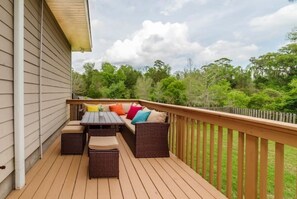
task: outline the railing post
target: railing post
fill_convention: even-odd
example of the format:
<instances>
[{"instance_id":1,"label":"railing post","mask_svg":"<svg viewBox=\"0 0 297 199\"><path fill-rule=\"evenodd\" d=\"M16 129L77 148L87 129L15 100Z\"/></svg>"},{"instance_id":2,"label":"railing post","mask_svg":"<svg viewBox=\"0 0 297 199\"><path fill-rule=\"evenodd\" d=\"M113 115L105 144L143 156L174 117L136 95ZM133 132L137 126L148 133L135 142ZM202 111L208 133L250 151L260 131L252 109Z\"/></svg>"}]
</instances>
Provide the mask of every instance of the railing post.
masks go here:
<instances>
[{"instance_id":1,"label":"railing post","mask_svg":"<svg viewBox=\"0 0 297 199\"><path fill-rule=\"evenodd\" d=\"M78 112L77 109L77 105L75 104L70 104L70 121L75 120L77 120L78 117L77 112Z\"/></svg>"}]
</instances>

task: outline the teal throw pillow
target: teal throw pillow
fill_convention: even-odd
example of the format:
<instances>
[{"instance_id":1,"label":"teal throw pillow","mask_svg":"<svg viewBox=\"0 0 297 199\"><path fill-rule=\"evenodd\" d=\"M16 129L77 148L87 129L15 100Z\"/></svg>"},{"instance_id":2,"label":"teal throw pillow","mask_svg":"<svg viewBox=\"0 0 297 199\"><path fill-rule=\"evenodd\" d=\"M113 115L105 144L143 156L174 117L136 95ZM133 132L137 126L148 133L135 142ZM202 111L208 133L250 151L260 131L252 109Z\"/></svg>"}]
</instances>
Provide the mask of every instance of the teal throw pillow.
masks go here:
<instances>
[{"instance_id":1,"label":"teal throw pillow","mask_svg":"<svg viewBox=\"0 0 297 199\"><path fill-rule=\"evenodd\" d=\"M150 111L138 111L137 113L131 122L131 124L135 125L135 123L140 122L145 122L150 114L152 112Z\"/></svg>"}]
</instances>

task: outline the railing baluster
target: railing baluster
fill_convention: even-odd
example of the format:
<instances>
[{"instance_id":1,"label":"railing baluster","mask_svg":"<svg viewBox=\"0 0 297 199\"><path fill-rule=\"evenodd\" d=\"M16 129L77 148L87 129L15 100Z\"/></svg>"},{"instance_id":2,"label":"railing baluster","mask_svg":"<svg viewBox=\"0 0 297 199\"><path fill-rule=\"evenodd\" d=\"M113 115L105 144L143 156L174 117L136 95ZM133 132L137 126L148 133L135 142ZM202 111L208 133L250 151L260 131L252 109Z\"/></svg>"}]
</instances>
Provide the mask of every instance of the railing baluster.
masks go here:
<instances>
[{"instance_id":1,"label":"railing baluster","mask_svg":"<svg viewBox=\"0 0 297 199\"><path fill-rule=\"evenodd\" d=\"M174 118L174 122L173 133L174 131L173 138L173 142L174 154L177 155L177 147L178 143L177 136L177 115L174 114L173 120Z\"/></svg>"},{"instance_id":2,"label":"railing baluster","mask_svg":"<svg viewBox=\"0 0 297 199\"><path fill-rule=\"evenodd\" d=\"M181 137L181 116L177 116L177 124L176 131L177 149L177 157L181 159L181 149L182 145L181 147L182 143L181 145L182 140Z\"/></svg>"},{"instance_id":3,"label":"railing baluster","mask_svg":"<svg viewBox=\"0 0 297 199\"><path fill-rule=\"evenodd\" d=\"M186 162L187 157L186 148L187 139L187 135L186 120L187 122L186 117L183 117L182 122L182 158L180 158L184 161L182 162Z\"/></svg>"},{"instance_id":4,"label":"railing baluster","mask_svg":"<svg viewBox=\"0 0 297 199\"><path fill-rule=\"evenodd\" d=\"M192 142L191 137L192 139L191 135L192 131L191 133L191 119L189 118L187 118L187 143L186 142L187 151L186 149L187 155L187 165L191 166L191 147L192 149L191 144Z\"/></svg>"},{"instance_id":5,"label":"railing baluster","mask_svg":"<svg viewBox=\"0 0 297 199\"><path fill-rule=\"evenodd\" d=\"M245 182L245 198L252 199L256 199L257 197L257 183L258 163L258 138L254 136L246 134L246 159L245 164L246 162Z\"/></svg>"},{"instance_id":6,"label":"railing baluster","mask_svg":"<svg viewBox=\"0 0 297 199\"><path fill-rule=\"evenodd\" d=\"M223 143L223 131L222 126L219 126L218 129L218 154L217 159L218 157L217 162L217 188L220 192L221 191L222 185L222 153L223 147L222 149Z\"/></svg>"},{"instance_id":7,"label":"railing baluster","mask_svg":"<svg viewBox=\"0 0 297 199\"><path fill-rule=\"evenodd\" d=\"M260 157L260 198L263 199L267 198L267 176L268 158L268 142L267 140L262 138L261 140Z\"/></svg>"},{"instance_id":8,"label":"railing baluster","mask_svg":"<svg viewBox=\"0 0 297 199\"><path fill-rule=\"evenodd\" d=\"M237 197L238 199L242 199L243 197L243 187L244 165L244 133L242 132L238 132L238 171L237 188Z\"/></svg>"},{"instance_id":9,"label":"railing baluster","mask_svg":"<svg viewBox=\"0 0 297 199\"><path fill-rule=\"evenodd\" d=\"M201 128L200 128L201 126L200 121L197 121L197 140L196 144L197 142L196 147L196 162L197 160L196 168L196 172L199 173L200 173L201 164L200 155L200 148L201 140L200 142L201 136Z\"/></svg>"},{"instance_id":10,"label":"railing baluster","mask_svg":"<svg viewBox=\"0 0 297 199\"><path fill-rule=\"evenodd\" d=\"M168 115L169 119L168 117L169 121L170 125L171 124L169 128L168 139L169 145L169 149L172 153L173 152L172 147L172 115L170 112Z\"/></svg>"},{"instance_id":11,"label":"railing baluster","mask_svg":"<svg viewBox=\"0 0 297 199\"><path fill-rule=\"evenodd\" d=\"M279 143L276 143L275 146L275 184L275 198L283 198L284 184L284 145Z\"/></svg>"},{"instance_id":12,"label":"railing baluster","mask_svg":"<svg viewBox=\"0 0 297 199\"><path fill-rule=\"evenodd\" d=\"M209 177L209 181L212 185L213 184L214 168L214 163L213 165L214 159L214 125L212 124L210 124L210 157L209 172L210 172Z\"/></svg>"},{"instance_id":13,"label":"railing baluster","mask_svg":"<svg viewBox=\"0 0 297 199\"><path fill-rule=\"evenodd\" d=\"M232 198L232 155L233 135L233 131L232 129L228 129L227 146L227 189L226 194L228 198Z\"/></svg>"},{"instance_id":14,"label":"railing baluster","mask_svg":"<svg viewBox=\"0 0 297 199\"><path fill-rule=\"evenodd\" d=\"M207 123L205 122L203 122L203 158L202 173L203 178L206 178L206 173L207 157Z\"/></svg>"},{"instance_id":15,"label":"railing baluster","mask_svg":"<svg viewBox=\"0 0 297 199\"><path fill-rule=\"evenodd\" d=\"M195 147L194 149L195 145L195 120L191 119L191 168L194 169L195 165L194 157L195 153Z\"/></svg>"}]
</instances>

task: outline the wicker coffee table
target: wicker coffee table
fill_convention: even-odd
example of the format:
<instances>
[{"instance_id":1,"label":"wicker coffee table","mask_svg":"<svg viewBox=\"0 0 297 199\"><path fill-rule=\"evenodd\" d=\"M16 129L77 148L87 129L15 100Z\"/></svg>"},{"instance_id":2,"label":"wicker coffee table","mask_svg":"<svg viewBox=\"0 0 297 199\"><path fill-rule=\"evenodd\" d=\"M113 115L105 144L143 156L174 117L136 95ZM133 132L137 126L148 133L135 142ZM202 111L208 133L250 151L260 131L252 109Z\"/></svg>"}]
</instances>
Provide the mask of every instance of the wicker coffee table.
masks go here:
<instances>
[{"instance_id":1,"label":"wicker coffee table","mask_svg":"<svg viewBox=\"0 0 297 199\"><path fill-rule=\"evenodd\" d=\"M115 136L117 128L124 124L123 120L114 112L86 112L83 117L80 123L80 125L85 126L88 128L88 137L93 136Z\"/></svg>"}]
</instances>

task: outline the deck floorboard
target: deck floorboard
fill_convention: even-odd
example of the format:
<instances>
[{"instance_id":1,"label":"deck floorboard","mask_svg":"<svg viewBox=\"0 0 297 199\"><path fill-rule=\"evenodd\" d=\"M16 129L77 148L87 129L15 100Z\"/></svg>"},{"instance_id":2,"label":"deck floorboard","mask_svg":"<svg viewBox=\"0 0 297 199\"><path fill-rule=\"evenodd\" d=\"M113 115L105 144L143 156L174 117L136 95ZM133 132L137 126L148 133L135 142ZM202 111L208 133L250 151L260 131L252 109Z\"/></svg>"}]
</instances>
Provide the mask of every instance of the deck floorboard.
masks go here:
<instances>
[{"instance_id":1,"label":"deck floorboard","mask_svg":"<svg viewBox=\"0 0 297 199\"><path fill-rule=\"evenodd\" d=\"M43 159L39 160L26 175L26 185L23 189L12 191L7 199L18 198L50 198L73 199L77 198L81 199L110 198L127 198L131 199L136 198L195 198L226 198L223 194L219 192L210 184L184 163L173 155L168 158L146 158L136 159L121 135L118 132L117 137L119 142L120 158L119 162L120 174L119 179L115 178L109 178L89 179L88 174L88 162L87 147L82 156L76 155L60 156L60 137L53 143L44 155Z\"/></svg>"}]
</instances>

